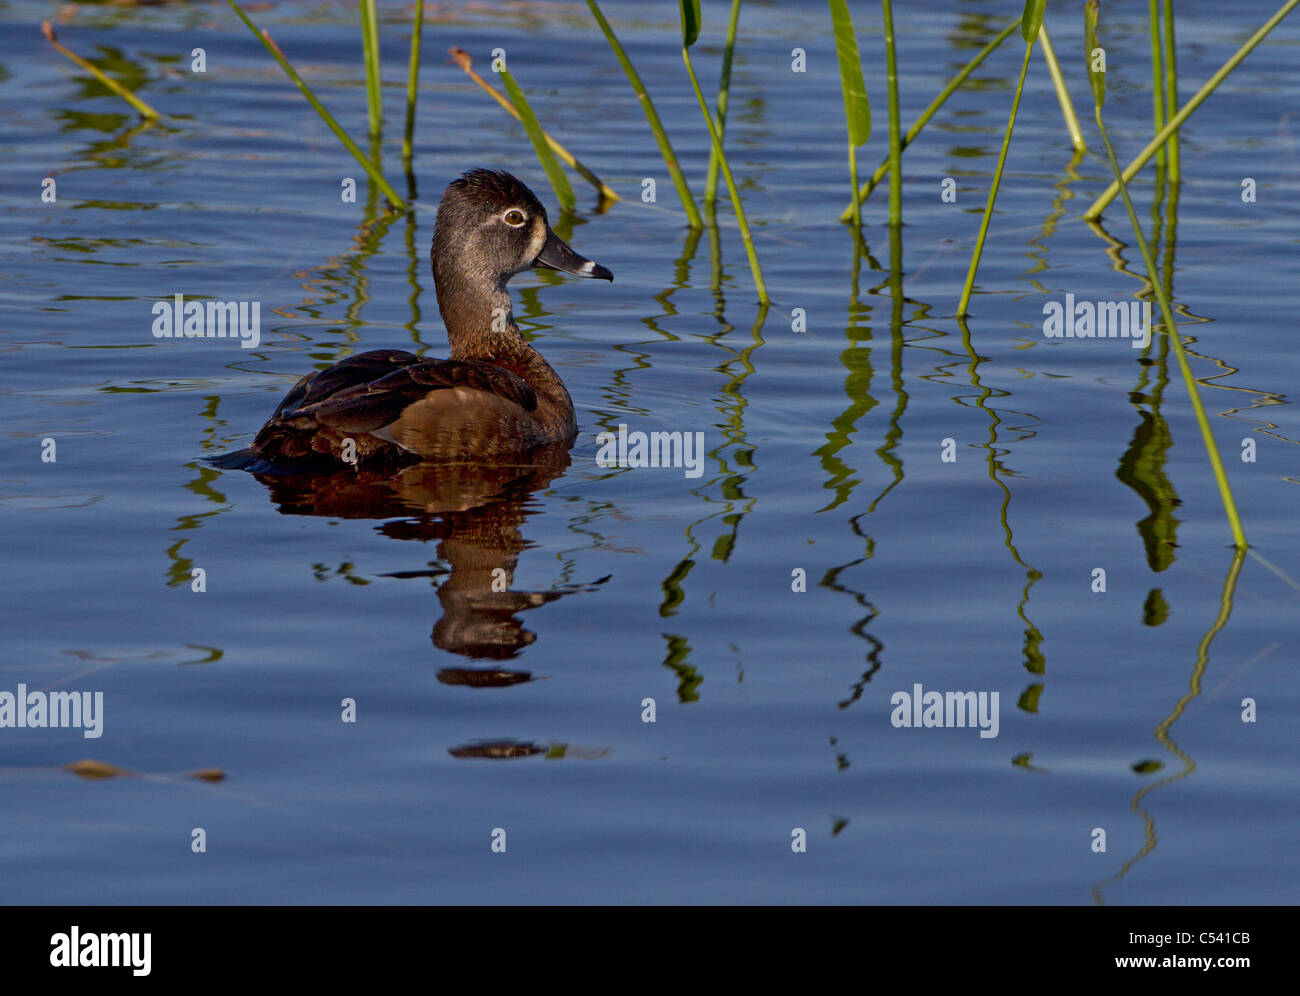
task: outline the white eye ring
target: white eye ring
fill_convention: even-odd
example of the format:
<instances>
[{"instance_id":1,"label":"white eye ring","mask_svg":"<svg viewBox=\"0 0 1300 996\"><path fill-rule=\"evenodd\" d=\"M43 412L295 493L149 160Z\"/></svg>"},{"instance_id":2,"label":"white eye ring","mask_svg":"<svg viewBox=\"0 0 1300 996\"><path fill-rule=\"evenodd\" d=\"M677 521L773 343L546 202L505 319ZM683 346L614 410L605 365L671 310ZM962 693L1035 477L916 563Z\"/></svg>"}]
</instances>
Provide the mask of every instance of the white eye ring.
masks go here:
<instances>
[{"instance_id":1,"label":"white eye ring","mask_svg":"<svg viewBox=\"0 0 1300 996\"><path fill-rule=\"evenodd\" d=\"M523 227L527 220L526 215L519 209L513 208L502 214L502 219L507 225L517 228ZM512 220L512 216L517 217L518 221Z\"/></svg>"}]
</instances>

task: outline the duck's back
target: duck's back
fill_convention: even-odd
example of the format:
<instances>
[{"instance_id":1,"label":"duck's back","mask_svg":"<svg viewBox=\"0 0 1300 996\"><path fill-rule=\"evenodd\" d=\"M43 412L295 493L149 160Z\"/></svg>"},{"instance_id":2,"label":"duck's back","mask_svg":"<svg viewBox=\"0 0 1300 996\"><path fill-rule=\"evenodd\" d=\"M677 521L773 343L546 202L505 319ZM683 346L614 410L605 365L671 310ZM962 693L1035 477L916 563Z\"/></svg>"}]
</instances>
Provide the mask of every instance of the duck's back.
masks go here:
<instances>
[{"instance_id":1,"label":"duck's back","mask_svg":"<svg viewBox=\"0 0 1300 996\"><path fill-rule=\"evenodd\" d=\"M216 466L262 473L291 474L337 468L341 464L400 467L417 461L512 460L540 445L565 441L573 436L572 410L548 396L540 397L519 374L498 364L472 360L425 359L403 350L371 350L302 377L285 396L250 447L212 460Z\"/></svg>"}]
</instances>

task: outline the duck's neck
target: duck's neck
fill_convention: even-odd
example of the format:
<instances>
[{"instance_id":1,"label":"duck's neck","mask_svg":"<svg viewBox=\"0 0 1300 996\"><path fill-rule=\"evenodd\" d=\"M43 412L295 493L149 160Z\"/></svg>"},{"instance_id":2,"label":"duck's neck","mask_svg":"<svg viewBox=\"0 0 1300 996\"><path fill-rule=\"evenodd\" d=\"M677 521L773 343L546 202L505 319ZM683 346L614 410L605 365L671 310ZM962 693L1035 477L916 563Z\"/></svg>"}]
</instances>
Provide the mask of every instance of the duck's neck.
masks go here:
<instances>
[{"instance_id":1,"label":"duck's neck","mask_svg":"<svg viewBox=\"0 0 1300 996\"><path fill-rule=\"evenodd\" d=\"M472 278L452 265L440 265L434 261L435 291L450 343L450 358L454 360L488 362L510 370L518 375L537 391L571 408L571 401L562 381L538 351L527 342L513 320L511 299L503 280L494 287Z\"/></svg>"}]
</instances>

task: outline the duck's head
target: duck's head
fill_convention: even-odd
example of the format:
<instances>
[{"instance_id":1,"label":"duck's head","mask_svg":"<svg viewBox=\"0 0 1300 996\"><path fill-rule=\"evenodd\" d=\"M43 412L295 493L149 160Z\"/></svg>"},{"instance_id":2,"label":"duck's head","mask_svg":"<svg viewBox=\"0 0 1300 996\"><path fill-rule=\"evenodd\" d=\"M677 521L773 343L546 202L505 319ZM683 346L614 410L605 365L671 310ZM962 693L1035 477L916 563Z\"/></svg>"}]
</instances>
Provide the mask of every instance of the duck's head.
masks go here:
<instances>
[{"instance_id":1,"label":"duck's head","mask_svg":"<svg viewBox=\"0 0 1300 996\"><path fill-rule=\"evenodd\" d=\"M436 282L476 280L498 288L514 275L532 267L550 268L579 276L612 280L612 273L606 268L578 254L551 230L544 206L527 186L507 172L475 168L452 182L444 192L437 213L432 251L432 263Z\"/></svg>"}]
</instances>

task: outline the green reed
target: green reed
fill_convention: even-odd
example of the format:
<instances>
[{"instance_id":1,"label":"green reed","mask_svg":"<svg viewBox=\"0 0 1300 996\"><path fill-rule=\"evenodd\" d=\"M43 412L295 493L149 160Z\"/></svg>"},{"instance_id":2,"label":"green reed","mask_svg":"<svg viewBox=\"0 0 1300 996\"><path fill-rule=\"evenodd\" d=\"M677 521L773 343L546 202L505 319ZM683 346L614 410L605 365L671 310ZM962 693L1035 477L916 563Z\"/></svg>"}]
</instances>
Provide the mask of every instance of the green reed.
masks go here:
<instances>
[{"instance_id":1,"label":"green reed","mask_svg":"<svg viewBox=\"0 0 1300 996\"><path fill-rule=\"evenodd\" d=\"M1041 28L1046 0L1026 0L1021 22L1021 32L1026 44L1025 54L1004 138L995 170L986 207L972 254L967 276L958 307L959 318L966 316L985 240L993 212L1029 64L1034 42L1038 36Z\"/></svg>"},{"instance_id":2,"label":"green reed","mask_svg":"<svg viewBox=\"0 0 1300 996\"><path fill-rule=\"evenodd\" d=\"M725 130L736 33L741 0L733 0L731 8L720 72L719 91L717 101L717 126L720 140L725 140ZM707 206L712 209L716 202L719 162L716 154L711 147L706 183L705 200Z\"/></svg>"},{"instance_id":3,"label":"green reed","mask_svg":"<svg viewBox=\"0 0 1300 996\"><path fill-rule=\"evenodd\" d=\"M153 120L160 117L159 113L151 106L117 81L108 76L96 66L73 52L57 41L57 37L49 21L43 20L41 26L42 33L55 50L92 75L101 83L126 101L147 120Z\"/></svg>"},{"instance_id":4,"label":"green reed","mask_svg":"<svg viewBox=\"0 0 1300 996\"><path fill-rule=\"evenodd\" d=\"M1247 545L1246 538L1219 452L1172 311L1168 294L1163 284L1121 172L1103 120L1102 109L1105 99L1104 71L1093 70L1093 53L1098 49L1096 29L1098 8L1097 0L1088 0L1085 9L1085 55L1094 102L1096 122L1145 265L1151 285L1159 304L1166 332L1172 342L1179 367L1187 387L1192 408L1198 424L1233 537L1236 548L1243 551Z\"/></svg>"},{"instance_id":5,"label":"green reed","mask_svg":"<svg viewBox=\"0 0 1300 996\"><path fill-rule=\"evenodd\" d=\"M871 129L871 112L863 77L859 52L853 24L846 0L828 0L834 30L848 134L848 157L852 197L852 221L855 228L861 225L860 199L858 193L857 148L869 140Z\"/></svg>"},{"instance_id":6,"label":"green reed","mask_svg":"<svg viewBox=\"0 0 1300 996\"><path fill-rule=\"evenodd\" d=\"M1128 183L1156 153L1165 146L1171 136L1177 133L1181 125L1243 60L1300 1L1287 0L1202 86L1196 93L1169 118L1165 125L1122 172L1118 181L1112 182L1083 214L1084 220L1095 220L1119 192L1121 183Z\"/></svg>"},{"instance_id":7,"label":"green reed","mask_svg":"<svg viewBox=\"0 0 1300 996\"><path fill-rule=\"evenodd\" d=\"M1153 129L1157 133L1164 128L1167 120L1164 101L1164 72L1163 53L1160 30L1160 0L1149 0L1149 13L1152 77ZM1163 146L1157 151L1156 157L1157 167L1163 169L1166 164L1166 150Z\"/></svg>"},{"instance_id":8,"label":"green reed","mask_svg":"<svg viewBox=\"0 0 1300 996\"><path fill-rule=\"evenodd\" d=\"M382 103L377 12L376 0L359 0L359 10L361 21L363 55L366 77L369 131L372 136L380 133L382 126Z\"/></svg>"},{"instance_id":9,"label":"green reed","mask_svg":"<svg viewBox=\"0 0 1300 996\"><path fill-rule=\"evenodd\" d=\"M691 229L703 228L703 222L665 130L647 90L595 0L587 0L593 16L623 69L641 105L685 212Z\"/></svg>"},{"instance_id":10,"label":"green reed","mask_svg":"<svg viewBox=\"0 0 1300 996\"><path fill-rule=\"evenodd\" d=\"M1086 152L1086 145L1078 119L1045 24L1040 24L1038 39L1053 84L1072 145L1076 152Z\"/></svg>"},{"instance_id":11,"label":"green reed","mask_svg":"<svg viewBox=\"0 0 1300 996\"><path fill-rule=\"evenodd\" d=\"M549 144L546 136L522 91L504 65L499 73L537 156L553 188L562 211L569 212L575 208L576 202L573 190L564 171Z\"/></svg>"},{"instance_id":12,"label":"green reed","mask_svg":"<svg viewBox=\"0 0 1300 996\"><path fill-rule=\"evenodd\" d=\"M393 206L404 211L407 205L386 180L371 159L367 157L327 110L299 75L267 32L259 30L235 0L226 0L249 29L265 46L324 122L354 157Z\"/></svg>"},{"instance_id":13,"label":"green reed","mask_svg":"<svg viewBox=\"0 0 1300 996\"><path fill-rule=\"evenodd\" d=\"M901 144L897 68L891 0L882 0L883 25L886 55L887 91L889 126L889 159L890 167L889 224L893 227L901 226Z\"/></svg>"},{"instance_id":14,"label":"green reed","mask_svg":"<svg viewBox=\"0 0 1300 996\"><path fill-rule=\"evenodd\" d=\"M619 195L547 132L543 130L542 134L547 144L557 157L585 179L599 191L602 202L611 202L620 200ZM522 123L522 117L510 99L481 77L472 67L472 60L468 52L456 45L447 50L453 61L460 66L468 76L491 96L513 117Z\"/></svg>"},{"instance_id":15,"label":"green reed","mask_svg":"<svg viewBox=\"0 0 1300 996\"><path fill-rule=\"evenodd\" d=\"M699 36L701 23L700 0L680 0L683 42L682 56L708 130L711 142L716 153L728 188L753 277L760 304L767 305L770 301L754 247L752 237L737 188L710 111L704 98L690 56L690 49Z\"/></svg>"},{"instance_id":16,"label":"green reed","mask_svg":"<svg viewBox=\"0 0 1300 996\"><path fill-rule=\"evenodd\" d=\"M421 54L424 7L423 0L415 0L412 33L408 73L406 110L404 126L402 153L403 166L408 178L408 182L412 182L412 152L417 100L419 70Z\"/></svg>"},{"instance_id":17,"label":"green reed","mask_svg":"<svg viewBox=\"0 0 1300 996\"><path fill-rule=\"evenodd\" d=\"M907 148L948 98L974 71L1021 23L1019 18L1010 23L975 55L932 101L902 138L900 142L900 151ZM890 159L887 155L870 178L859 190L859 201L863 201L890 171ZM849 222L853 213L853 206L851 202L840 215L840 222Z\"/></svg>"},{"instance_id":18,"label":"green reed","mask_svg":"<svg viewBox=\"0 0 1300 996\"><path fill-rule=\"evenodd\" d=\"M1169 116L1177 112L1177 80L1174 15L1172 0L1164 0L1164 45L1165 109ZM1176 130L1171 136L1167 147L1168 169L1168 179L1171 184L1180 183L1180 163L1179 134Z\"/></svg>"}]
</instances>

